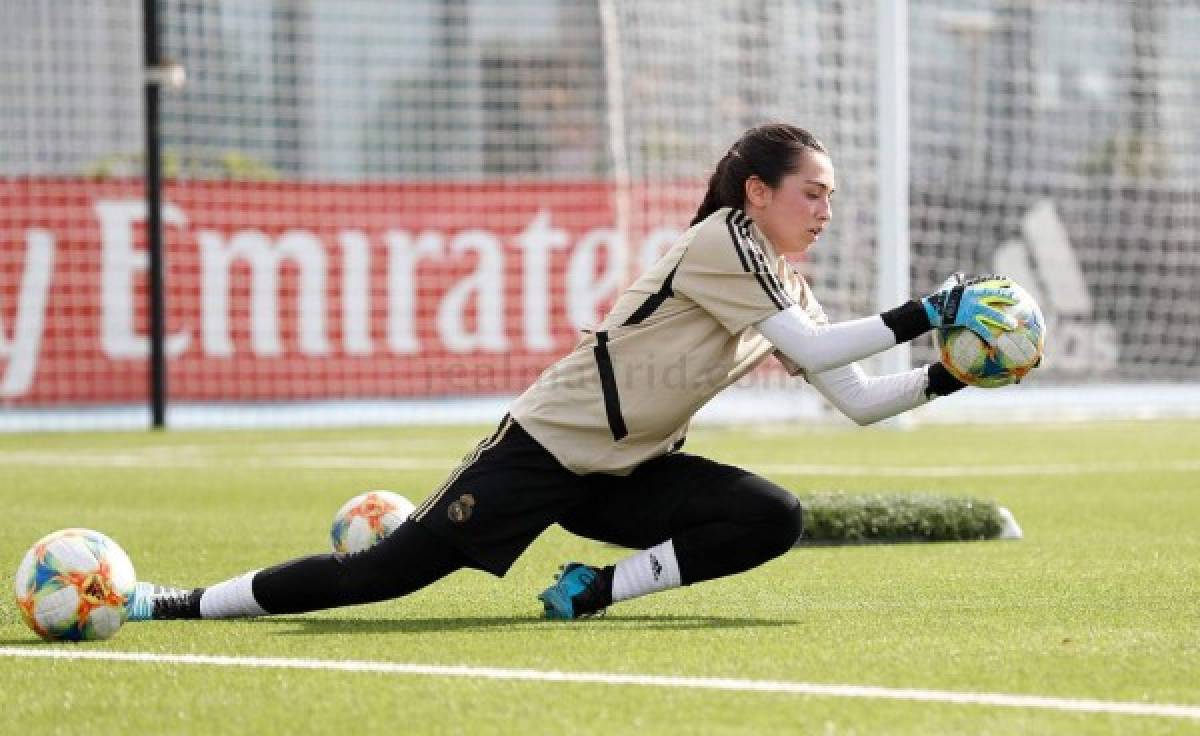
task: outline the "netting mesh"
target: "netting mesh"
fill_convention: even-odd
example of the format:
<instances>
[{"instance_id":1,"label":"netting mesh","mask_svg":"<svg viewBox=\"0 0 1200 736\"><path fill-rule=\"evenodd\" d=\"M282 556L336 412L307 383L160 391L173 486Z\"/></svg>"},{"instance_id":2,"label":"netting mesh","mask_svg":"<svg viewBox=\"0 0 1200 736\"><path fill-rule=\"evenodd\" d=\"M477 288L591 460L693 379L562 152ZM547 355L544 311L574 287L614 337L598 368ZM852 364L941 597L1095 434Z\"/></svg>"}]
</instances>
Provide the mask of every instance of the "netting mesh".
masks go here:
<instances>
[{"instance_id":1,"label":"netting mesh","mask_svg":"<svg viewBox=\"0 0 1200 736\"><path fill-rule=\"evenodd\" d=\"M839 177L834 229L802 267L830 314L863 314L874 311L871 299L874 270L875 188L875 69L874 16L869 3L838 3L836 12L815 13L792 3L714 2L701 14L692 3L617 3L629 165L631 178L652 187L685 183L675 221L687 222L700 200L711 167L746 128L770 120L788 121L813 131L835 158Z\"/></svg>"},{"instance_id":2,"label":"netting mesh","mask_svg":"<svg viewBox=\"0 0 1200 736\"><path fill-rule=\"evenodd\" d=\"M1190 2L1127 3L1084 0L1060 3L913 3L912 119L914 288L927 288L954 265L1009 273L1036 292L1052 325L1046 377L1065 383L1108 379L1133 382L1193 379L1200 360L1197 230L1200 136L1187 119L1200 101L1200 54L1191 39L1200 28L1200 8ZM919 28L930 45L917 43Z\"/></svg>"},{"instance_id":3,"label":"netting mesh","mask_svg":"<svg viewBox=\"0 0 1200 736\"><path fill-rule=\"evenodd\" d=\"M249 2L164 0L160 5L164 54L187 68L187 86L163 92L171 394L179 401L326 399L502 394L518 391L599 315L618 289L687 225L713 164L743 129L766 120L787 120L812 130L832 152L840 180L833 226L801 267L835 320L873 313L876 271L876 34L873 3L656 0L480 0ZM1200 136L1193 122L1200 105L1200 7L1189 1L912 0L909 4L912 289L926 292L954 270L1010 273L1037 295L1050 322L1049 354L1039 384L1193 381L1200 363ZM142 175L141 2L114 0L12 0L0 11L0 401L11 407L50 407L137 402L146 398L145 244ZM922 343L913 358L933 357Z\"/></svg>"}]
</instances>

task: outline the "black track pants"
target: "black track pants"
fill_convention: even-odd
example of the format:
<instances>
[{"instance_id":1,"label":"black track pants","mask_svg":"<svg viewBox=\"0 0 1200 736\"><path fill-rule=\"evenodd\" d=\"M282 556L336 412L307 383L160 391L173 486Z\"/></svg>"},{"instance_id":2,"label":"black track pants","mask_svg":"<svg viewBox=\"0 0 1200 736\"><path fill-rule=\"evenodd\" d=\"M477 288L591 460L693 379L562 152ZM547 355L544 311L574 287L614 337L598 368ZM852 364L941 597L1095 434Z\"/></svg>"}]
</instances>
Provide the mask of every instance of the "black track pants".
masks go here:
<instances>
[{"instance_id":1,"label":"black track pants","mask_svg":"<svg viewBox=\"0 0 1200 736\"><path fill-rule=\"evenodd\" d=\"M296 613L349 605L375 602L402 596L418 590L467 565L468 561L457 549L416 523L406 522L377 545L355 554L322 554L300 558L262 570L253 578L253 594L259 605L272 614Z\"/></svg>"},{"instance_id":2,"label":"black track pants","mask_svg":"<svg viewBox=\"0 0 1200 736\"><path fill-rule=\"evenodd\" d=\"M672 539L684 585L747 571L784 553L792 547L803 531L802 509L794 494L744 469L684 453L673 453L647 462L626 478L600 481L586 502L574 508L558 522L569 531L584 537L641 550Z\"/></svg>"}]
</instances>

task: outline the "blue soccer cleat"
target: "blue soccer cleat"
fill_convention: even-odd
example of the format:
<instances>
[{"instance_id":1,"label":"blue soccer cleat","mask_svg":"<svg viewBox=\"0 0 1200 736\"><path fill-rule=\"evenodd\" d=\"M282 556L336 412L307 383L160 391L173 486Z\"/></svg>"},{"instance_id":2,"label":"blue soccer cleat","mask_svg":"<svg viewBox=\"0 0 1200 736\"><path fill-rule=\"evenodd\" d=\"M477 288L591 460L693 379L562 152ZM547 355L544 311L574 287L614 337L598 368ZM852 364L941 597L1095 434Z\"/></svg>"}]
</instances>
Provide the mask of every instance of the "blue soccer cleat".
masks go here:
<instances>
[{"instance_id":1,"label":"blue soccer cleat","mask_svg":"<svg viewBox=\"0 0 1200 736\"><path fill-rule=\"evenodd\" d=\"M603 615L608 601L601 602L596 583L601 571L596 568L577 562L569 562L562 567L554 584L541 593L538 597L544 604L544 617L553 620L572 620L588 616Z\"/></svg>"},{"instance_id":2,"label":"blue soccer cleat","mask_svg":"<svg viewBox=\"0 0 1200 736\"><path fill-rule=\"evenodd\" d=\"M152 619L153 609L153 596L155 587L152 583L138 582L133 593L126 602L127 621L146 621Z\"/></svg>"}]
</instances>

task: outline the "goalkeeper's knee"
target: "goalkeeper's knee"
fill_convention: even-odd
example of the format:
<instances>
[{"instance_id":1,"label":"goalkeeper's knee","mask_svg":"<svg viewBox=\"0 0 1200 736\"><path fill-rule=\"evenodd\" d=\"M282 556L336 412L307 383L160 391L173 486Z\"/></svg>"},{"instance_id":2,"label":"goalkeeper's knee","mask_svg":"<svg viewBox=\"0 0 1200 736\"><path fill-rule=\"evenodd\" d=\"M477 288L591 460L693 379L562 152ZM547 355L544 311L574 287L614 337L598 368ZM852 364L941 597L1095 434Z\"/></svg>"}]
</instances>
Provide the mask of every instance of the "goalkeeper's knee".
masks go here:
<instances>
[{"instance_id":1,"label":"goalkeeper's knee","mask_svg":"<svg viewBox=\"0 0 1200 736\"><path fill-rule=\"evenodd\" d=\"M794 497L781 503L778 512L760 524L761 541L768 552L774 552L771 557L780 555L792 548L802 535L804 514L802 505Z\"/></svg>"}]
</instances>

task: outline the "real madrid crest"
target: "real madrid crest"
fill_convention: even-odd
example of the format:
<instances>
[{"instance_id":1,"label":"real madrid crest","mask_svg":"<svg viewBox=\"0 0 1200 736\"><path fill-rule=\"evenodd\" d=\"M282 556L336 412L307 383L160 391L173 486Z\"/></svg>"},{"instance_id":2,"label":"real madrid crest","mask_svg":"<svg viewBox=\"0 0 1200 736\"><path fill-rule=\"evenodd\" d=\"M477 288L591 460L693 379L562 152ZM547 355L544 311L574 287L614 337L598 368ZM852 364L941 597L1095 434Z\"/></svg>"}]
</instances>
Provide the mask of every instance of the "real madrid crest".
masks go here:
<instances>
[{"instance_id":1,"label":"real madrid crest","mask_svg":"<svg viewBox=\"0 0 1200 736\"><path fill-rule=\"evenodd\" d=\"M468 494L463 494L448 507L448 516L451 521L457 523L464 523L471 517L475 503L474 495Z\"/></svg>"}]
</instances>

